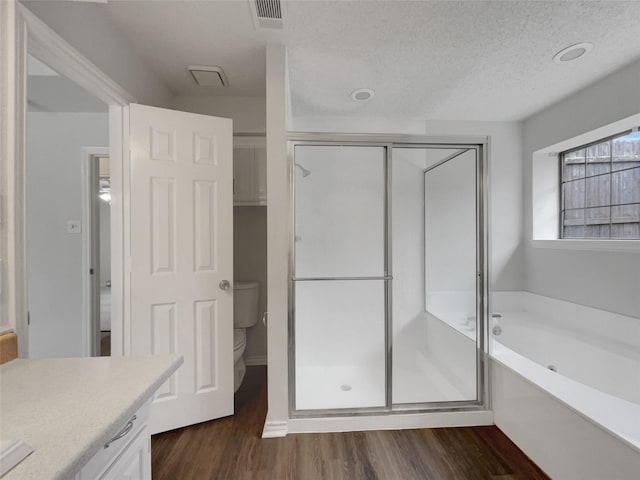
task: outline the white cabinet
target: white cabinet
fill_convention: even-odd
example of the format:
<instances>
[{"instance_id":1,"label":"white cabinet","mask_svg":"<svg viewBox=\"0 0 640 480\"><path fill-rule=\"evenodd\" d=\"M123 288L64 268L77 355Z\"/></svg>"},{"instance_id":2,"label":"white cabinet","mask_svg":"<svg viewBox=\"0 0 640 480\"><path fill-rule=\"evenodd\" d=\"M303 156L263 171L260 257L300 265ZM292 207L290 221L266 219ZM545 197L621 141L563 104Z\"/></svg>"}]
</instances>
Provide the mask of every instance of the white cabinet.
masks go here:
<instances>
[{"instance_id":1,"label":"white cabinet","mask_svg":"<svg viewBox=\"0 0 640 480\"><path fill-rule=\"evenodd\" d=\"M134 440L110 467L100 480L151 480L150 434L146 426Z\"/></svg>"},{"instance_id":2,"label":"white cabinet","mask_svg":"<svg viewBox=\"0 0 640 480\"><path fill-rule=\"evenodd\" d=\"M147 425L151 400L141 407L112 439L108 441L108 446L103 447L82 469L76 476L74 480L151 480L151 462L150 433Z\"/></svg>"},{"instance_id":3,"label":"white cabinet","mask_svg":"<svg viewBox=\"0 0 640 480\"><path fill-rule=\"evenodd\" d=\"M267 201L266 156L266 138L263 136L234 136L233 159L234 205L238 206L245 205L266 205Z\"/></svg>"}]
</instances>

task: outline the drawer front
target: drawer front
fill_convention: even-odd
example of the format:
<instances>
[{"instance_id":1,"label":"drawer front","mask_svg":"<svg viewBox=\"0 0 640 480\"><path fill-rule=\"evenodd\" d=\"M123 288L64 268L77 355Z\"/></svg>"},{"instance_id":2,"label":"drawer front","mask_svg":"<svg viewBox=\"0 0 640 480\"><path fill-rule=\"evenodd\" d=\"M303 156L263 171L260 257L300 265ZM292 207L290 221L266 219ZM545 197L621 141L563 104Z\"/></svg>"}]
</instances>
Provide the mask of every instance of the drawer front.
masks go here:
<instances>
[{"instance_id":1,"label":"drawer front","mask_svg":"<svg viewBox=\"0 0 640 480\"><path fill-rule=\"evenodd\" d=\"M99 480L151 480L151 469L150 436L148 427L145 425L143 428L115 461L111 465Z\"/></svg>"},{"instance_id":2,"label":"drawer front","mask_svg":"<svg viewBox=\"0 0 640 480\"><path fill-rule=\"evenodd\" d=\"M150 408L151 401L149 399L122 428L114 438L109 441L108 447L104 447L98 452L94 456L82 469L77 480L95 480L102 477L110 466L137 437L147 424Z\"/></svg>"}]
</instances>

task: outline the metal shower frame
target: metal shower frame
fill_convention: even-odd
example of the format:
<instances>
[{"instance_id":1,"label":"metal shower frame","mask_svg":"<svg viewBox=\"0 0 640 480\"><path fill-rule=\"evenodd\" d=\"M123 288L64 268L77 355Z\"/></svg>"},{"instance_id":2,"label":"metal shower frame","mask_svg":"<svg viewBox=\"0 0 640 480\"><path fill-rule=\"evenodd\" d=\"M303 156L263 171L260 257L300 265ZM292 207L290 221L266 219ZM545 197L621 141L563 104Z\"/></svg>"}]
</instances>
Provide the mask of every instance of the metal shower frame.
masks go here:
<instances>
[{"instance_id":1,"label":"metal shower frame","mask_svg":"<svg viewBox=\"0 0 640 480\"><path fill-rule=\"evenodd\" d=\"M488 323L490 309L488 232L489 228L489 185L488 166L490 138L486 136L460 136L452 137L405 135L371 134L307 133L290 132L288 136L289 192L290 215L289 224L289 251L288 324L289 418L305 418L376 415L439 412L460 412L490 409L488 346ZM430 168L434 168L468 150L476 150L476 271L477 275L476 290L477 339L476 372L477 400L397 404L393 404L392 393L393 367L393 335L392 302L393 275L392 268L392 157L394 148L447 149L460 149ZM380 147L384 149L385 192L384 225L385 234L384 245L384 275L379 277L343 277L295 278L295 150L296 146L347 146ZM294 288L295 282L309 280L381 280L385 282L385 405L380 407L316 409L297 410L296 405L295 348L295 301Z\"/></svg>"}]
</instances>

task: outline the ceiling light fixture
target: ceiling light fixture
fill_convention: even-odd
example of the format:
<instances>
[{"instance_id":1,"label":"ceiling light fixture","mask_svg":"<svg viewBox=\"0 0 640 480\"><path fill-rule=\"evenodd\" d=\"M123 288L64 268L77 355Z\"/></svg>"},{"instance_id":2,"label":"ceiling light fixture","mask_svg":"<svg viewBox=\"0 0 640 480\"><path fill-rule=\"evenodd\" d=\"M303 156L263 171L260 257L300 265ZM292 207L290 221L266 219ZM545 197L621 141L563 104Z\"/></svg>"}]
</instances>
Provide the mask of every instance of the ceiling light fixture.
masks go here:
<instances>
[{"instance_id":1,"label":"ceiling light fixture","mask_svg":"<svg viewBox=\"0 0 640 480\"><path fill-rule=\"evenodd\" d=\"M566 63L575 60L587 54L593 49L594 45L592 43L585 42L581 43L575 44L561 50L554 55L553 60L557 64Z\"/></svg>"},{"instance_id":2,"label":"ceiling light fixture","mask_svg":"<svg viewBox=\"0 0 640 480\"><path fill-rule=\"evenodd\" d=\"M375 95L374 90L366 88L362 88L355 90L351 93L351 97L354 101L361 102L365 102L371 100Z\"/></svg>"},{"instance_id":3,"label":"ceiling light fixture","mask_svg":"<svg viewBox=\"0 0 640 480\"><path fill-rule=\"evenodd\" d=\"M217 66L189 65L187 68L198 85L204 87L228 87L228 80L222 68Z\"/></svg>"}]
</instances>

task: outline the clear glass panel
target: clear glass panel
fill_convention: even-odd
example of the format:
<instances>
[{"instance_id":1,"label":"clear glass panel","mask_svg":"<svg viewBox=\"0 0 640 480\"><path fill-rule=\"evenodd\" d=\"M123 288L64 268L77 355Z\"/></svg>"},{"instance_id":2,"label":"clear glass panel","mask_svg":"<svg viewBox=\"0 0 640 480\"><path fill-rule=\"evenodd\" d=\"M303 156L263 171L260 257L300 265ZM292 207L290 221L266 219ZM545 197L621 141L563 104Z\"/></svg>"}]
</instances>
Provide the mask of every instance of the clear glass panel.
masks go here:
<instances>
[{"instance_id":1,"label":"clear glass panel","mask_svg":"<svg viewBox=\"0 0 640 480\"><path fill-rule=\"evenodd\" d=\"M583 225L579 225L577 226L568 226L564 227L564 231L563 238L585 238L585 231L586 227Z\"/></svg>"},{"instance_id":2,"label":"clear glass panel","mask_svg":"<svg viewBox=\"0 0 640 480\"><path fill-rule=\"evenodd\" d=\"M597 207L610 205L611 195L610 187L611 181L611 176L607 174L586 179L586 207ZM566 203L566 196L565 201Z\"/></svg>"},{"instance_id":3,"label":"clear glass panel","mask_svg":"<svg viewBox=\"0 0 640 480\"><path fill-rule=\"evenodd\" d=\"M640 132L635 132L612 140L612 168L614 171L633 167L640 166Z\"/></svg>"},{"instance_id":4,"label":"clear glass panel","mask_svg":"<svg viewBox=\"0 0 640 480\"><path fill-rule=\"evenodd\" d=\"M585 179L564 183L563 186L564 209L583 208L585 205Z\"/></svg>"},{"instance_id":5,"label":"clear glass panel","mask_svg":"<svg viewBox=\"0 0 640 480\"><path fill-rule=\"evenodd\" d=\"M587 225L585 228L584 238L594 238L596 239L601 238L609 239L610 235L610 224L604 224L602 225Z\"/></svg>"},{"instance_id":6,"label":"clear glass panel","mask_svg":"<svg viewBox=\"0 0 640 480\"><path fill-rule=\"evenodd\" d=\"M620 239L640 239L640 223L638 222L633 223L613 224L611 228L611 238Z\"/></svg>"},{"instance_id":7,"label":"clear glass panel","mask_svg":"<svg viewBox=\"0 0 640 480\"><path fill-rule=\"evenodd\" d=\"M619 171L612 173L612 204L617 204L640 203L640 167L627 170Z\"/></svg>"},{"instance_id":8,"label":"clear glass panel","mask_svg":"<svg viewBox=\"0 0 640 480\"><path fill-rule=\"evenodd\" d=\"M610 224L610 207L602 207L600 208L591 208L585 209L585 225L595 225Z\"/></svg>"},{"instance_id":9,"label":"clear glass panel","mask_svg":"<svg viewBox=\"0 0 640 480\"><path fill-rule=\"evenodd\" d=\"M564 154L563 159L563 180L565 181L585 177L585 149L582 149Z\"/></svg>"},{"instance_id":10,"label":"clear glass panel","mask_svg":"<svg viewBox=\"0 0 640 480\"><path fill-rule=\"evenodd\" d=\"M563 175L565 180L570 180L579 178L583 178L585 175L585 164L564 164L564 171Z\"/></svg>"},{"instance_id":11,"label":"clear glass panel","mask_svg":"<svg viewBox=\"0 0 640 480\"><path fill-rule=\"evenodd\" d=\"M587 167L586 175L590 176L609 172L611 167L610 145L609 141L587 147L586 151L587 159L586 157Z\"/></svg>"},{"instance_id":12,"label":"clear glass panel","mask_svg":"<svg viewBox=\"0 0 640 480\"><path fill-rule=\"evenodd\" d=\"M385 280L361 280L357 281L295 281L295 347L296 410L374 407L384 407L386 398L385 389Z\"/></svg>"},{"instance_id":13,"label":"clear glass panel","mask_svg":"<svg viewBox=\"0 0 640 480\"><path fill-rule=\"evenodd\" d=\"M585 209L577 209L575 210L568 210L564 211L564 226L571 226L584 225L585 215Z\"/></svg>"},{"instance_id":14,"label":"clear glass panel","mask_svg":"<svg viewBox=\"0 0 640 480\"><path fill-rule=\"evenodd\" d=\"M428 165L431 152L427 149L396 148L393 152L392 177L394 287L393 292L393 404L473 400L477 399L476 356L476 164L475 151L471 150L423 174L423 166ZM439 152L442 160L460 149ZM417 264L424 254L424 265Z\"/></svg>"},{"instance_id":15,"label":"clear glass panel","mask_svg":"<svg viewBox=\"0 0 640 480\"><path fill-rule=\"evenodd\" d=\"M610 214L611 210L610 207L602 207L600 208L591 208L585 209L585 223L586 225L584 235L587 238L610 238Z\"/></svg>"},{"instance_id":16,"label":"clear glass panel","mask_svg":"<svg viewBox=\"0 0 640 480\"><path fill-rule=\"evenodd\" d=\"M631 204L633 205L616 206L612 208L612 222L611 237L621 239L636 239L640 238L640 204Z\"/></svg>"},{"instance_id":17,"label":"clear glass panel","mask_svg":"<svg viewBox=\"0 0 640 480\"><path fill-rule=\"evenodd\" d=\"M385 149L380 147L309 146L295 146L295 272L297 277L384 276L385 229L384 215L385 201Z\"/></svg>"}]
</instances>

